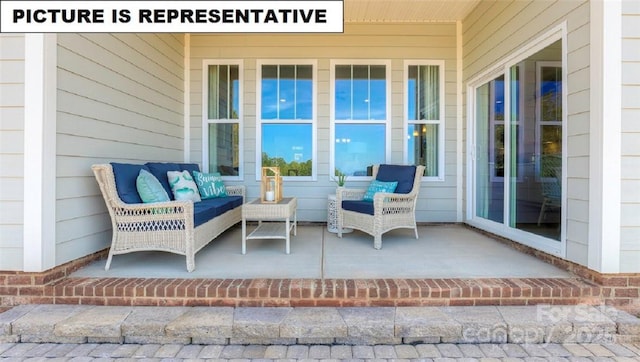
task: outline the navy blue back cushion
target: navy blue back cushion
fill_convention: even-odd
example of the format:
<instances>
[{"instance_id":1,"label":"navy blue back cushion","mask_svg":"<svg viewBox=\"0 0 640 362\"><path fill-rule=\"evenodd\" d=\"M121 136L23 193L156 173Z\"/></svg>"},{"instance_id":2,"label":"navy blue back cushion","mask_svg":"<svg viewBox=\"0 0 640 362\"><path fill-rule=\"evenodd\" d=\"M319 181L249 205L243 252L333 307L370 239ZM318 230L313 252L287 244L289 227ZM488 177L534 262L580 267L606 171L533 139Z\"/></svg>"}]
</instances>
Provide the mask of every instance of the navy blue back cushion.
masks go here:
<instances>
[{"instance_id":1,"label":"navy blue back cushion","mask_svg":"<svg viewBox=\"0 0 640 362\"><path fill-rule=\"evenodd\" d=\"M358 200L343 200L342 203L342 209L346 210L373 215L374 215L374 203L370 201Z\"/></svg>"},{"instance_id":2,"label":"navy blue back cushion","mask_svg":"<svg viewBox=\"0 0 640 362\"><path fill-rule=\"evenodd\" d=\"M180 168L180 171L184 171L185 170L189 171L193 178L193 172L195 171L200 172L199 165L194 163L182 163L178 165L182 168Z\"/></svg>"},{"instance_id":3,"label":"navy blue back cushion","mask_svg":"<svg viewBox=\"0 0 640 362\"><path fill-rule=\"evenodd\" d=\"M168 181L167 174L168 171L182 171L180 163L169 163L151 162L147 162L146 165L151 173L158 179L163 187L167 192L171 200L175 200L174 196Z\"/></svg>"},{"instance_id":4,"label":"navy blue back cushion","mask_svg":"<svg viewBox=\"0 0 640 362\"><path fill-rule=\"evenodd\" d=\"M172 201L175 199L172 191L168 181L167 172L170 171L182 171L186 170L190 172L193 177L193 171L200 171L198 164L192 163L171 163L151 162L147 162L146 165L151 173L158 179L163 187L167 192Z\"/></svg>"},{"instance_id":5,"label":"navy blue back cushion","mask_svg":"<svg viewBox=\"0 0 640 362\"><path fill-rule=\"evenodd\" d=\"M128 204L143 203L137 191L136 180L141 169L150 170L146 165L136 164L115 163L111 163L115 179L116 187L118 195L123 202Z\"/></svg>"},{"instance_id":6,"label":"navy blue back cushion","mask_svg":"<svg viewBox=\"0 0 640 362\"><path fill-rule=\"evenodd\" d=\"M376 178L379 181L390 182L397 181L398 183L395 192L405 194L412 192L416 169L416 165L396 165L380 164Z\"/></svg>"}]
</instances>

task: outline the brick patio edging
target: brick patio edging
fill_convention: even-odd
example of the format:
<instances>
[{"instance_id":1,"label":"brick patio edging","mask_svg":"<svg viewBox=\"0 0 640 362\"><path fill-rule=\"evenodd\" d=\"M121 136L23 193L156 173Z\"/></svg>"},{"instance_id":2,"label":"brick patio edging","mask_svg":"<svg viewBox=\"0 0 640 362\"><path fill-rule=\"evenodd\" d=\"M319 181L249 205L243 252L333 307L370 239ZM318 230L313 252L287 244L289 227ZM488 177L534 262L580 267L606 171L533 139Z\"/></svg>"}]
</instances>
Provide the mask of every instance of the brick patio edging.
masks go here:
<instances>
[{"instance_id":1,"label":"brick patio edging","mask_svg":"<svg viewBox=\"0 0 640 362\"><path fill-rule=\"evenodd\" d=\"M40 273L0 271L0 307L24 304L48 304L135 305L235 306L451 306L563 304L609 305L640 315L640 273L626 274L602 274L554 256L490 234L495 239L508 244L517 249L574 274L575 278L538 278L420 279L202 279L114 278L70 278L71 273L94 261L106 258L107 249Z\"/></svg>"}]
</instances>

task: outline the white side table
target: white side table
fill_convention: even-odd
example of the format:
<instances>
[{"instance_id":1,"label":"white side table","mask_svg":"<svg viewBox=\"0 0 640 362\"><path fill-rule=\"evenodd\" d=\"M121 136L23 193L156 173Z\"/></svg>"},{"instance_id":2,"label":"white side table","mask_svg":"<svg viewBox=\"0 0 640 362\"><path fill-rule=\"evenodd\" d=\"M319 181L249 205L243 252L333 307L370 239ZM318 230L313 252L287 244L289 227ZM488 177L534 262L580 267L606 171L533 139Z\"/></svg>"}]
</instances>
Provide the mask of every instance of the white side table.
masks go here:
<instances>
[{"instance_id":1,"label":"white side table","mask_svg":"<svg viewBox=\"0 0 640 362\"><path fill-rule=\"evenodd\" d=\"M327 230L332 233L337 233L338 231L337 207L336 200L336 194L328 194L327 215ZM341 232L346 233L352 232L352 229L345 229Z\"/></svg>"},{"instance_id":2,"label":"white side table","mask_svg":"<svg viewBox=\"0 0 640 362\"><path fill-rule=\"evenodd\" d=\"M293 236L297 235L297 199L294 197L284 198L276 203L261 203L260 198L247 203L242 206L242 254L246 254L246 241L249 239L285 239L285 250L286 254L290 254L290 234L293 230ZM247 236L246 220L259 220L258 227ZM263 223L263 221L285 221L276 223Z\"/></svg>"}]
</instances>

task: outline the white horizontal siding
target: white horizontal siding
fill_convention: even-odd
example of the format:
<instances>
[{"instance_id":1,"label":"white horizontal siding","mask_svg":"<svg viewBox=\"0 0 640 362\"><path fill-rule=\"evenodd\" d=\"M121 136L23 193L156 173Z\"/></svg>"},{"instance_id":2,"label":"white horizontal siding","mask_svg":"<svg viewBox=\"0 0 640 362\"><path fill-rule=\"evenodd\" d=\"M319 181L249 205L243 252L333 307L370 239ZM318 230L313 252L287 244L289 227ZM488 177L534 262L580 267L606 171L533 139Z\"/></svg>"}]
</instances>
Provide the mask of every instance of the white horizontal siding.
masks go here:
<instances>
[{"instance_id":1,"label":"white horizontal siding","mask_svg":"<svg viewBox=\"0 0 640 362\"><path fill-rule=\"evenodd\" d=\"M635 2L623 2L622 29L622 95L621 150L622 156L621 165L622 169L621 178L621 241L620 272L640 272L640 125L638 121L640 114L640 28L640 6Z\"/></svg>"},{"instance_id":2,"label":"white horizontal siding","mask_svg":"<svg viewBox=\"0 0 640 362\"><path fill-rule=\"evenodd\" d=\"M79 239L75 239L59 243L56 246L56 255L72 255L76 254L81 255L87 255L95 252L96 248L101 249L105 247L105 240L110 240L111 236L111 231L96 233L91 235L85 236Z\"/></svg>"},{"instance_id":3,"label":"white horizontal siding","mask_svg":"<svg viewBox=\"0 0 640 362\"><path fill-rule=\"evenodd\" d=\"M23 262L23 207L24 189L23 185L24 163L24 53L24 35L18 34L0 34L0 270L22 270Z\"/></svg>"},{"instance_id":4,"label":"white horizontal siding","mask_svg":"<svg viewBox=\"0 0 640 362\"><path fill-rule=\"evenodd\" d=\"M314 159L317 165L318 175L316 182L284 182L284 194L299 197L298 218L305 221L326 221L327 194L335 192L335 183L329 180L330 120L330 59L382 59L391 61L391 163L403 163L404 59L424 59L445 60L445 98L446 116L444 128L445 134L445 182L423 182L418 204L417 219L421 222L452 222L456 220L456 101L456 27L454 23L426 24L346 24L344 34L195 34L191 34L190 91L190 135L190 153L191 161L202 163L202 63L204 59L244 59L243 105L244 123L244 180L249 198L259 197L259 183L255 181L256 123L256 59L317 59L317 99L318 103L317 142L318 153ZM366 183L347 182L347 187L366 187Z\"/></svg>"},{"instance_id":5,"label":"white horizontal siding","mask_svg":"<svg viewBox=\"0 0 640 362\"><path fill-rule=\"evenodd\" d=\"M24 61L21 59L3 59L1 64L0 71L0 79L2 79L2 83L16 83L21 84L24 80Z\"/></svg>"},{"instance_id":6,"label":"white horizontal siding","mask_svg":"<svg viewBox=\"0 0 640 362\"><path fill-rule=\"evenodd\" d=\"M22 131L24 128L24 110L23 106L16 107L0 106L0 129L5 130L18 130ZM0 99L0 103L2 102Z\"/></svg>"},{"instance_id":7,"label":"white horizontal siding","mask_svg":"<svg viewBox=\"0 0 640 362\"><path fill-rule=\"evenodd\" d=\"M58 39L57 109L56 170L56 264L61 264L107 247L110 240L110 221L102 197L90 168L92 164L114 161L140 163L151 161L183 161L183 151L183 36L171 34L59 34Z\"/></svg>"},{"instance_id":8,"label":"white horizontal siding","mask_svg":"<svg viewBox=\"0 0 640 362\"><path fill-rule=\"evenodd\" d=\"M0 253L0 265L2 265L2 270L6 270L19 271L23 269L23 248L22 244L18 247L2 247L2 253Z\"/></svg>"},{"instance_id":9,"label":"white horizontal siding","mask_svg":"<svg viewBox=\"0 0 640 362\"><path fill-rule=\"evenodd\" d=\"M0 83L0 94L2 94L2 99L1 99L3 107L22 107L24 104L24 83Z\"/></svg>"},{"instance_id":10,"label":"white horizontal siding","mask_svg":"<svg viewBox=\"0 0 640 362\"><path fill-rule=\"evenodd\" d=\"M487 1L479 4L463 22L463 44L464 64L463 78L468 80L491 68L551 28L566 21L568 30L567 39L568 67L567 71L568 117L567 123L568 147L564 151L568 156L568 171L567 238L567 258L583 265L587 265L588 217L588 175L583 168L589 161L589 3L585 1Z\"/></svg>"}]
</instances>

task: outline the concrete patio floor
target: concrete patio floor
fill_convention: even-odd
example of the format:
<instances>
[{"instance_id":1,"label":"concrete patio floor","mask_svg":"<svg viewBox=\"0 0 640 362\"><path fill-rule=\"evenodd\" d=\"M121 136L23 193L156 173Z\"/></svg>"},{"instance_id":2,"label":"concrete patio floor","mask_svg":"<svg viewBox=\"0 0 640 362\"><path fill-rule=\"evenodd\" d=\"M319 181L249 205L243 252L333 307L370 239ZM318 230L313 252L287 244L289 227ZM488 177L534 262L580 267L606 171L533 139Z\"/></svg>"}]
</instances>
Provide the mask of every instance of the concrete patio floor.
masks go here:
<instances>
[{"instance_id":1,"label":"concrete patio floor","mask_svg":"<svg viewBox=\"0 0 640 362\"><path fill-rule=\"evenodd\" d=\"M415 238L412 230L404 229L395 230L385 234L381 251L373 249L373 237L357 231L343 235L342 239L335 234L328 232L324 224L303 224L298 226L297 236L292 236L290 255L285 254L284 240L248 240L247 254L241 255L241 229L238 225L225 232L196 255L196 270L191 273L186 272L185 257L163 252L140 252L114 256L110 270L104 271L105 260L97 261L75 272L71 277L98 278L183 278L252 279L258 278L277 279L328 279L433 278L569 278L571 274L565 271L464 226L451 224L418 226L419 240ZM249 225L250 231L256 225Z\"/></svg>"}]
</instances>

